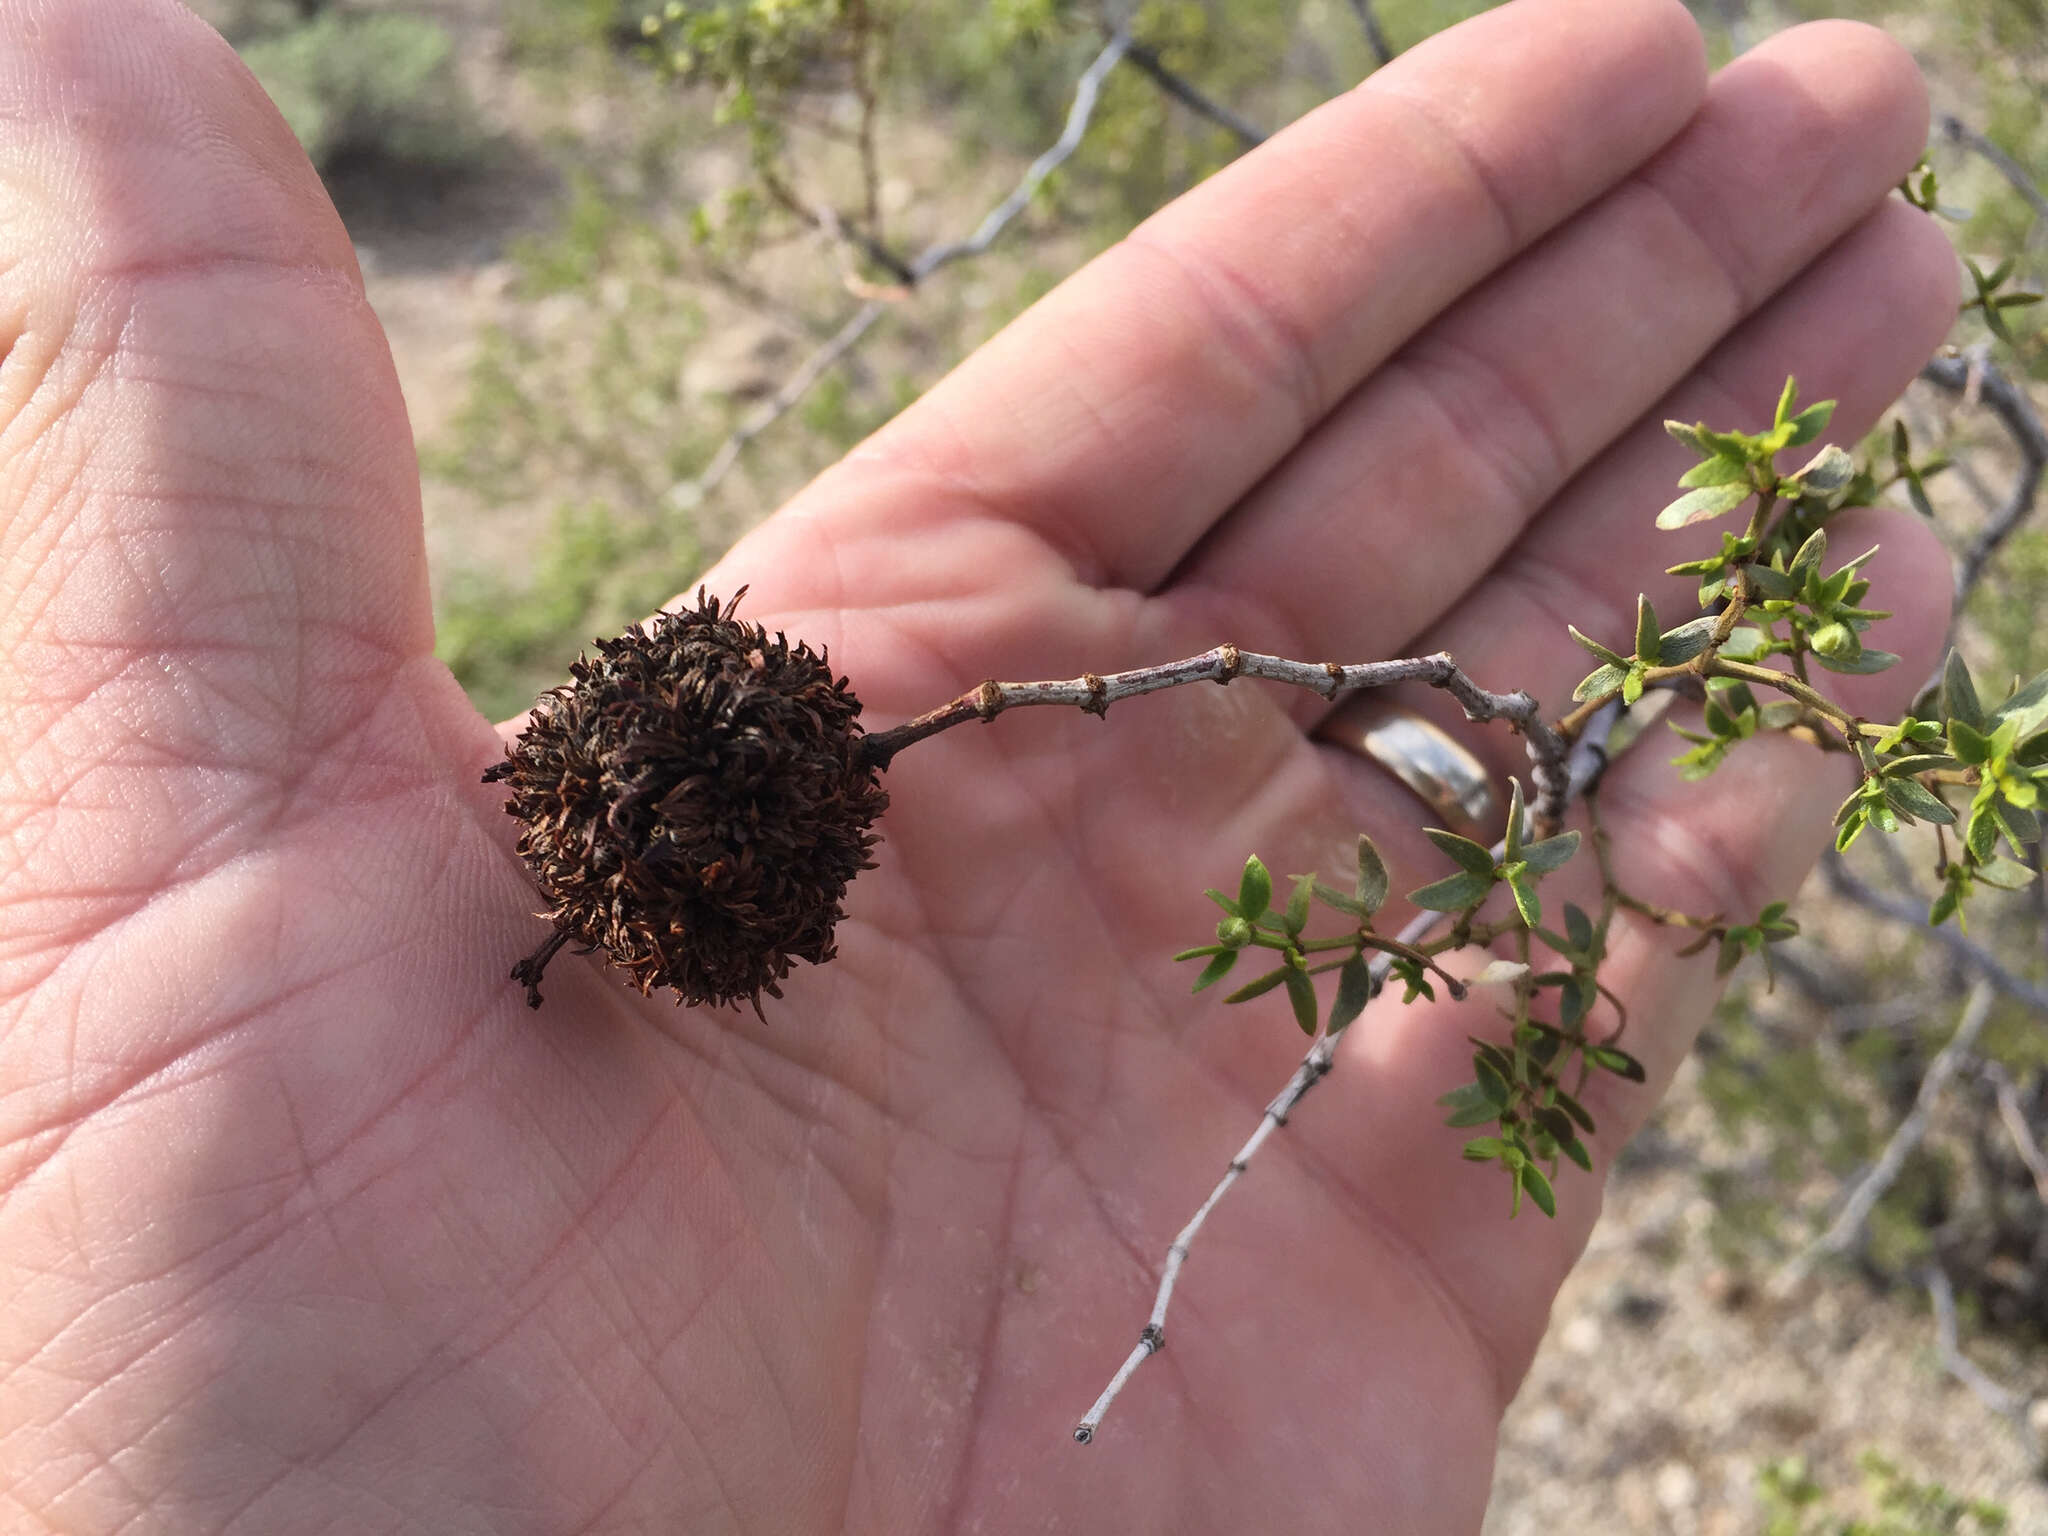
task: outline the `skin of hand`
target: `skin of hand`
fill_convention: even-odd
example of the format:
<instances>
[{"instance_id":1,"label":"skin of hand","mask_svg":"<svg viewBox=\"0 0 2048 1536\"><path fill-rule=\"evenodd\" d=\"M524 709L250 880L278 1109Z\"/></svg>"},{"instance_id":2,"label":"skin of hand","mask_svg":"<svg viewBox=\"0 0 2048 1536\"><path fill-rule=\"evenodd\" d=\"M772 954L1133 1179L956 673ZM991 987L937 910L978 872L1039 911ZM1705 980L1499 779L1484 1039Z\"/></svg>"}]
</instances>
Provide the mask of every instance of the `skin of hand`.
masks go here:
<instances>
[{"instance_id":1,"label":"skin of hand","mask_svg":"<svg viewBox=\"0 0 2048 1536\"><path fill-rule=\"evenodd\" d=\"M1184 1276L1170 1337L1088 1451L1067 1437L1143 1321L1164 1249L1300 1053L1283 999L1224 1010L1166 958L1214 923L1203 897L1256 850L1278 871L1342 872L1358 829L1371 829L1405 890L1440 876L1415 800L1366 762L1310 739L1319 700L1248 682L956 730L893 767L879 866L854 886L835 964L798 971L767 1021L638 998L595 958L559 957L537 1016L506 972L545 932L487 767L501 743L434 658L415 462L400 394L345 233L289 133L222 41L169 0L0 0L0 817L0 1527L19 1532L437 1532L1472 1531L1482 1515L1498 1423L1599 1208L1597 1180L1564 1171L1558 1219L1509 1221L1500 1173L1462 1163L1433 1099L1466 1077L1469 1034L1501 1028L1492 1007L1374 1005L1320 1089L1212 1223ZM751 583L748 616L825 646L883 725L994 677L1074 676L1237 644L1344 662L1449 647L1480 683L1561 704L1589 665L1564 624L1625 644L1639 589L1674 623L1691 612L1689 583L1657 574L1696 549L1650 526L1686 462L1660 418L1758 426L1790 371L1853 443L1945 335L1957 297L1945 238L1889 192L1923 146L1926 104L1908 56L1871 30L1823 22L1773 38L1714 77L1676 0L1516 0L1413 50L1147 221L748 537L704 579L715 593ZM1624 759L1603 794L1625 881L1645 898L1741 916L1797 886L1846 784L1839 764L1785 741L1749 744L1705 784L1683 786L1654 747ZM1608 971L1654 1085L1597 1095L1603 1167L1667 1082L1711 1005L1711 960L1625 918ZM1840 553L1884 541L1873 575L1903 667L1842 689L1866 713L1898 710L1944 633L1947 576L1931 533L1874 511L1845 519ZM1518 744L1499 728L1466 735L1506 775Z\"/></svg>"}]
</instances>

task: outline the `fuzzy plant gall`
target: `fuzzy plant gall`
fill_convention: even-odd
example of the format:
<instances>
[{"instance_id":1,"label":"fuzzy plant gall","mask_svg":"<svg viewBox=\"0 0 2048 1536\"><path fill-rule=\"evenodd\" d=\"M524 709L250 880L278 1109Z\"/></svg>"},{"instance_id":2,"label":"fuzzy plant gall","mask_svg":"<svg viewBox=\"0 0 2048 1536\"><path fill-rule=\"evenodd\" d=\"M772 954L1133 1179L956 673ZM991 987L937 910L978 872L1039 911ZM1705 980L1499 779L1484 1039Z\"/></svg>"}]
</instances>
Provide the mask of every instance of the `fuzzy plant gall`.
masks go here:
<instances>
[{"instance_id":1,"label":"fuzzy plant gall","mask_svg":"<svg viewBox=\"0 0 2048 1536\"><path fill-rule=\"evenodd\" d=\"M860 704L821 654L742 620L700 590L697 604L632 627L571 667L572 681L540 697L528 726L484 779L509 786L506 809L521 825L518 848L549 904L554 934L512 972L536 1008L544 966L567 942L605 951L644 994L665 985L687 1003L759 1005L760 993L776 998L793 961L827 962L847 885L865 867L878 837L868 829L888 804L875 768L861 750Z\"/></svg>"}]
</instances>

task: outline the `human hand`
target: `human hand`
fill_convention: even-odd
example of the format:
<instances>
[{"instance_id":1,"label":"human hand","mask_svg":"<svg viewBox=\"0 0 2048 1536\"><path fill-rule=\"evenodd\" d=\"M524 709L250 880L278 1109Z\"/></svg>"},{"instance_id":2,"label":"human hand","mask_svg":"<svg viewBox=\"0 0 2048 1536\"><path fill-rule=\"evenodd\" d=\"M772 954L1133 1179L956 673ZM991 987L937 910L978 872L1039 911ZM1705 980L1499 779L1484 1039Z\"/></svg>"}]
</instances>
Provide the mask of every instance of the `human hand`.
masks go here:
<instances>
[{"instance_id":1,"label":"human hand","mask_svg":"<svg viewBox=\"0 0 2048 1536\"><path fill-rule=\"evenodd\" d=\"M13 340L0 380L6 938L0 992L0 1506L20 1529L608 1531L1472 1529L1483 1506L1496 1426L1598 1207L1592 1179L1561 1183L1559 1220L1508 1225L1497 1174L1461 1164L1432 1100L1462 1079L1485 1006L1378 1006L1188 1269L1174 1339L1091 1452L1066 1437L1145 1311L1162 1249L1295 1058L1292 1026L1191 1003L1170 955L1208 922L1200 896L1257 849L1279 869L1335 868L1364 827L1409 887L1440 873L1409 792L1311 735L1318 701L1248 683L949 733L893 767L880 867L855 885L836 963L795 973L767 1021L637 998L596 959L557 958L537 1017L505 973L543 934L497 793L477 782L500 745L433 658L414 465L400 398L344 234L289 135L219 40L164 0L0 0L0 289ZM1189 195L1076 277L730 553L706 584L753 587L746 616L827 646L880 725L981 679L1103 671L1233 642L1343 662L1448 647L1481 683L1562 704L1587 665L1563 625L1626 636L1637 590L1687 606L1650 519L1682 463L1659 418L1751 422L1792 371L1853 442L1938 342L1954 313L1953 260L1941 235L1887 194L1924 141L1921 87L1895 45L1834 23L1774 38L1707 86L1692 23L1666 0L1521 0L1418 49ZM1603 790L1630 886L1650 896L1746 914L1803 873L1841 787L1787 743L1756 742L1699 786L1639 754ZM1631 1007L1630 1048L1666 1083L1709 1007L1711 961L1619 929L1608 979ZM1843 691L1876 715L1925 671L1946 620L1930 534L1873 512L1898 615L1873 636L1908 664ZM1608 1158L1654 1097L1625 1088L1595 1105ZM1497 731L1467 737L1505 775L1519 765Z\"/></svg>"}]
</instances>

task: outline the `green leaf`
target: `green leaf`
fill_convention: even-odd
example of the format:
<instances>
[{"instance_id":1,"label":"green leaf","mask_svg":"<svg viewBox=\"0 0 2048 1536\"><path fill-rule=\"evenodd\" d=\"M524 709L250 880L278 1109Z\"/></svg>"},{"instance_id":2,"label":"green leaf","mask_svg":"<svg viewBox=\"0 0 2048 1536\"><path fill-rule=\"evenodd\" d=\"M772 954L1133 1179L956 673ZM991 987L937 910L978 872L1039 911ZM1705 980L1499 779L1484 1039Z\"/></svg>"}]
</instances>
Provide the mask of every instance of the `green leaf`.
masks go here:
<instances>
[{"instance_id":1,"label":"green leaf","mask_svg":"<svg viewBox=\"0 0 2048 1536\"><path fill-rule=\"evenodd\" d=\"M1282 925L1290 936L1298 936L1306 926L1316 882L1315 875L1293 875L1289 902L1281 919Z\"/></svg>"},{"instance_id":2,"label":"green leaf","mask_svg":"<svg viewBox=\"0 0 2048 1536\"><path fill-rule=\"evenodd\" d=\"M1290 975L1303 974L1293 966L1284 965L1240 987L1225 998L1226 1005L1245 1002L1262 995L1285 983Z\"/></svg>"},{"instance_id":3,"label":"green leaf","mask_svg":"<svg viewBox=\"0 0 2048 1536\"><path fill-rule=\"evenodd\" d=\"M1887 776L1905 776L1960 767L1959 760L1948 754L1938 753L1920 753L1886 760L1882 765L1882 773Z\"/></svg>"},{"instance_id":4,"label":"green leaf","mask_svg":"<svg viewBox=\"0 0 2048 1536\"><path fill-rule=\"evenodd\" d=\"M1338 985L1329 1016L1328 1032L1334 1035L1350 1025L1361 1014L1372 996L1372 982L1369 964L1361 951L1348 959L1340 969Z\"/></svg>"},{"instance_id":5,"label":"green leaf","mask_svg":"<svg viewBox=\"0 0 2048 1536\"><path fill-rule=\"evenodd\" d=\"M1230 952L1227 947L1219 944L1212 944L1185 950L1174 955L1172 960L1177 963L1192 959L1209 957L1222 953Z\"/></svg>"},{"instance_id":6,"label":"green leaf","mask_svg":"<svg viewBox=\"0 0 2048 1536\"><path fill-rule=\"evenodd\" d=\"M1795 593L1804 587L1812 579L1825 555L1828 539L1824 530L1816 530L1802 544L1794 556L1787 571L1788 580Z\"/></svg>"},{"instance_id":7,"label":"green leaf","mask_svg":"<svg viewBox=\"0 0 2048 1536\"><path fill-rule=\"evenodd\" d=\"M1285 971L1285 982L1296 1021L1306 1035L1315 1036L1318 1026L1318 1005L1313 979L1303 970L1289 965Z\"/></svg>"},{"instance_id":8,"label":"green leaf","mask_svg":"<svg viewBox=\"0 0 2048 1536\"><path fill-rule=\"evenodd\" d=\"M1560 1022L1568 1028L1576 1028L1590 1012L1596 989L1591 982L1590 974L1575 972L1560 990L1559 1006Z\"/></svg>"},{"instance_id":9,"label":"green leaf","mask_svg":"<svg viewBox=\"0 0 2048 1536\"><path fill-rule=\"evenodd\" d=\"M1848 453L1837 445L1830 444L1824 448L1792 477L1802 498L1816 499L1831 507L1837 506L1846 496L1855 478L1856 471L1854 461Z\"/></svg>"},{"instance_id":10,"label":"green leaf","mask_svg":"<svg viewBox=\"0 0 2048 1536\"><path fill-rule=\"evenodd\" d=\"M1533 882L1523 873L1515 873L1507 879L1518 913L1526 927L1533 929L1540 924L1542 912L1541 905Z\"/></svg>"},{"instance_id":11,"label":"green leaf","mask_svg":"<svg viewBox=\"0 0 2048 1536\"><path fill-rule=\"evenodd\" d=\"M1923 820L1943 825L1954 825L1957 819L1955 812L1916 779L1909 777L1886 777L1883 781L1885 797L1896 811L1910 819Z\"/></svg>"},{"instance_id":12,"label":"green leaf","mask_svg":"<svg viewBox=\"0 0 2048 1536\"><path fill-rule=\"evenodd\" d=\"M1847 675L1868 675L1883 671L1898 664L1901 658L1894 653L1867 647L1854 656L1836 657L1816 652L1815 658L1821 666L1832 672Z\"/></svg>"},{"instance_id":13,"label":"green leaf","mask_svg":"<svg viewBox=\"0 0 2048 1536\"><path fill-rule=\"evenodd\" d=\"M1238 914L1248 921L1255 920L1269 909L1273 882L1267 868L1257 856L1248 857L1242 874L1237 901Z\"/></svg>"},{"instance_id":14,"label":"green leaf","mask_svg":"<svg viewBox=\"0 0 2048 1536\"><path fill-rule=\"evenodd\" d=\"M1796 376L1788 375L1783 386L1774 411L1773 426L1783 426L1791 418L1797 398Z\"/></svg>"},{"instance_id":15,"label":"green leaf","mask_svg":"<svg viewBox=\"0 0 2048 1536\"><path fill-rule=\"evenodd\" d=\"M1556 1203L1553 1189L1546 1175L1532 1163L1524 1163L1516 1172L1522 1188L1526 1191L1532 1203L1547 1217L1555 1218Z\"/></svg>"},{"instance_id":16,"label":"green leaf","mask_svg":"<svg viewBox=\"0 0 2048 1536\"><path fill-rule=\"evenodd\" d=\"M1659 665L1661 633L1654 608L1646 595L1639 594L1635 636L1636 659L1647 665Z\"/></svg>"},{"instance_id":17,"label":"green leaf","mask_svg":"<svg viewBox=\"0 0 2048 1536\"><path fill-rule=\"evenodd\" d=\"M1450 1128L1463 1128L1490 1123L1498 1119L1499 1112L1478 1084L1472 1083L1439 1097L1437 1103L1451 1111L1445 1123Z\"/></svg>"},{"instance_id":18,"label":"green leaf","mask_svg":"<svg viewBox=\"0 0 2048 1536\"><path fill-rule=\"evenodd\" d=\"M1211 888L1205 891L1205 895L1231 917L1241 916L1236 902L1219 890Z\"/></svg>"},{"instance_id":19,"label":"green leaf","mask_svg":"<svg viewBox=\"0 0 2048 1536\"><path fill-rule=\"evenodd\" d=\"M1319 880L1313 882L1314 897L1330 907L1349 916L1362 920L1369 918L1373 910L1354 896L1330 886Z\"/></svg>"},{"instance_id":20,"label":"green leaf","mask_svg":"<svg viewBox=\"0 0 2048 1536\"><path fill-rule=\"evenodd\" d=\"M1488 1101L1497 1111L1508 1106L1513 1096L1507 1080L1492 1062L1482 1056L1474 1058L1475 1083Z\"/></svg>"},{"instance_id":21,"label":"green leaf","mask_svg":"<svg viewBox=\"0 0 2048 1536\"><path fill-rule=\"evenodd\" d=\"M1593 1171L1592 1159L1589 1151L1578 1138L1560 1139L1560 1150L1574 1163L1583 1170L1589 1173Z\"/></svg>"},{"instance_id":22,"label":"green leaf","mask_svg":"<svg viewBox=\"0 0 2048 1536\"><path fill-rule=\"evenodd\" d=\"M1585 1049L1585 1056L1590 1063L1599 1068L1636 1083L1645 1083L1647 1079L1646 1072L1642 1064L1626 1052L1611 1046L1589 1044Z\"/></svg>"},{"instance_id":23,"label":"green leaf","mask_svg":"<svg viewBox=\"0 0 2048 1536\"><path fill-rule=\"evenodd\" d=\"M1963 763L1974 766L1989 764L1993 754L1992 742L1986 735L1970 724L1959 714L1951 722L1949 728L1949 742L1953 755Z\"/></svg>"},{"instance_id":24,"label":"green leaf","mask_svg":"<svg viewBox=\"0 0 2048 1536\"><path fill-rule=\"evenodd\" d=\"M1387 869L1376 847L1367 836L1361 834L1358 840L1358 874L1355 886L1355 893L1359 901L1364 904L1368 912L1376 912L1387 898L1390 882Z\"/></svg>"},{"instance_id":25,"label":"green leaf","mask_svg":"<svg viewBox=\"0 0 2048 1536\"><path fill-rule=\"evenodd\" d=\"M1816 403L1792 418L1793 432L1787 441L1786 447L1798 447L1818 438L1828 425L1837 404L1831 400Z\"/></svg>"},{"instance_id":26,"label":"green leaf","mask_svg":"<svg viewBox=\"0 0 2048 1536\"><path fill-rule=\"evenodd\" d=\"M1595 1123L1590 1115L1577 1100L1560 1088L1552 1091L1555 1101L1576 1124L1580 1130L1590 1135L1596 1131Z\"/></svg>"},{"instance_id":27,"label":"green leaf","mask_svg":"<svg viewBox=\"0 0 2048 1536\"><path fill-rule=\"evenodd\" d=\"M1657 514L1656 527L1661 530L1671 531L1724 515L1750 499L1752 492L1747 483L1705 486L1691 491L1667 505Z\"/></svg>"},{"instance_id":28,"label":"green leaf","mask_svg":"<svg viewBox=\"0 0 2048 1536\"><path fill-rule=\"evenodd\" d=\"M1632 706L1640 699L1646 686L1644 673L1640 668L1631 667L1623 677L1621 685L1621 695L1625 705Z\"/></svg>"},{"instance_id":29,"label":"green leaf","mask_svg":"<svg viewBox=\"0 0 2048 1536\"><path fill-rule=\"evenodd\" d=\"M1677 665L1690 660L1705 650L1710 642L1718 620L1716 616L1708 615L1688 622L1662 634L1658 639L1657 652L1660 665Z\"/></svg>"},{"instance_id":30,"label":"green leaf","mask_svg":"<svg viewBox=\"0 0 2048 1536\"><path fill-rule=\"evenodd\" d=\"M2018 722L2018 735L2023 738L2031 736L2048 723L2048 673L2044 673L2021 687L1999 705L1993 717L2000 722L2014 720Z\"/></svg>"},{"instance_id":31,"label":"green leaf","mask_svg":"<svg viewBox=\"0 0 2048 1536\"><path fill-rule=\"evenodd\" d=\"M1462 1147L1462 1155L1466 1160L1483 1162L1500 1160L1512 1150L1502 1139L1491 1137L1482 1137L1470 1140Z\"/></svg>"},{"instance_id":32,"label":"green leaf","mask_svg":"<svg viewBox=\"0 0 2048 1536\"><path fill-rule=\"evenodd\" d=\"M1677 483L1681 489L1692 489L1740 483L1747 485L1749 477L1749 464L1741 458L1718 454L1701 461L1683 474Z\"/></svg>"},{"instance_id":33,"label":"green leaf","mask_svg":"<svg viewBox=\"0 0 2048 1536\"><path fill-rule=\"evenodd\" d=\"M2030 887L2036 878L2034 871L2027 865L2000 855L1973 871L1977 880L2008 891L2019 891Z\"/></svg>"},{"instance_id":34,"label":"green leaf","mask_svg":"<svg viewBox=\"0 0 2048 1536\"><path fill-rule=\"evenodd\" d=\"M1239 951L1225 950L1215 956L1199 975L1192 988L1192 992L1199 992L1221 979L1232 969L1238 957Z\"/></svg>"},{"instance_id":35,"label":"green leaf","mask_svg":"<svg viewBox=\"0 0 2048 1536\"><path fill-rule=\"evenodd\" d=\"M1482 875L1491 880L1495 870L1495 862L1489 850L1473 841L1445 830L1430 828L1425 830L1425 835L1442 851L1464 870L1476 875Z\"/></svg>"},{"instance_id":36,"label":"green leaf","mask_svg":"<svg viewBox=\"0 0 2048 1536\"><path fill-rule=\"evenodd\" d=\"M1483 877L1471 872L1460 871L1459 873L1409 893L1407 899L1411 904L1424 909L1451 912L1473 906L1485 898L1494 883L1491 876Z\"/></svg>"},{"instance_id":37,"label":"green leaf","mask_svg":"<svg viewBox=\"0 0 2048 1536\"><path fill-rule=\"evenodd\" d=\"M1985 732L1988 724L1967 668L1958 651L1951 650L1945 662L1941 690L1940 712L1945 722L1960 720L1978 732Z\"/></svg>"},{"instance_id":38,"label":"green leaf","mask_svg":"<svg viewBox=\"0 0 2048 1536\"><path fill-rule=\"evenodd\" d=\"M1595 936L1593 926L1587 914L1574 903L1565 903L1564 916L1566 934L1574 950L1581 954L1590 954Z\"/></svg>"},{"instance_id":39,"label":"green leaf","mask_svg":"<svg viewBox=\"0 0 2048 1536\"><path fill-rule=\"evenodd\" d=\"M1503 837L1504 863L1512 863L1521 859L1521 850L1527 815L1522 785L1519 777L1509 777L1510 793L1507 820Z\"/></svg>"},{"instance_id":40,"label":"green leaf","mask_svg":"<svg viewBox=\"0 0 2048 1536\"><path fill-rule=\"evenodd\" d=\"M1537 875L1550 873L1560 867L1576 853L1580 840L1580 832L1570 830L1530 845L1522 850L1522 861Z\"/></svg>"},{"instance_id":41,"label":"green leaf","mask_svg":"<svg viewBox=\"0 0 2048 1536\"><path fill-rule=\"evenodd\" d=\"M1737 625L1723 645L1719 654L1731 660L1759 661L1769 653L1771 642L1762 630L1752 625ZM1693 625L1686 625L1666 637L1666 654L1671 655L1672 636L1691 629ZM1701 619L1694 624L1707 622Z\"/></svg>"},{"instance_id":42,"label":"green leaf","mask_svg":"<svg viewBox=\"0 0 2048 1536\"><path fill-rule=\"evenodd\" d=\"M1996 844L1999 828L1990 799L1981 799L1973 804L1969 821L1964 832L1965 844L1973 858L1980 864L1987 863L1991 860Z\"/></svg>"},{"instance_id":43,"label":"green leaf","mask_svg":"<svg viewBox=\"0 0 2048 1536\"><path fill-rule=\"evenodd\" d=\"M1626 667L1608 664L1599 668L1579 683L1572 694L1575 701L1582 702L1610 695L1623 686L1630 670Z\"/></svg>"},{"instance_id":44,"label":"green leaf","mask_svg":"<svg viewBox=\"0 0 2048 1536\"><path fill-rule=\"evenodd\" d=\"M1626 667L1628 659L1581 632L1574 626L1567 624L1568 631L1573 640L1601 660L1613 666Z\"/></svg>"}]
</instances>

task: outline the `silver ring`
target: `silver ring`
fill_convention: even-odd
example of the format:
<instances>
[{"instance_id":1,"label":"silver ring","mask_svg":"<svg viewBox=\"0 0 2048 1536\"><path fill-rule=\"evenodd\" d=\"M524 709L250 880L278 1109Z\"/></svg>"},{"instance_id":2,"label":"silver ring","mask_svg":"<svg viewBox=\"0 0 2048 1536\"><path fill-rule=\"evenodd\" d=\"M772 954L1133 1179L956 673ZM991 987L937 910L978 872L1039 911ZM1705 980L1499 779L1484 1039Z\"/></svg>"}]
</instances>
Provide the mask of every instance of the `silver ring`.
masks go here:
<instances>
[{"instance_id":1,"label":"silver ring","mask_svg":"<svg viewBox=\"0 0 2048 1536\"><path fill-rule=\"evenodd\" d=\"M1465 747L1423 716L1373 703L1364 708L1342 709L1316 730L1318 737L1362 755L1389 771L1435 812L1445 829L1462 834L1489 833L1502 812L1484 763Z\"/></svg>"}]
</instances>

